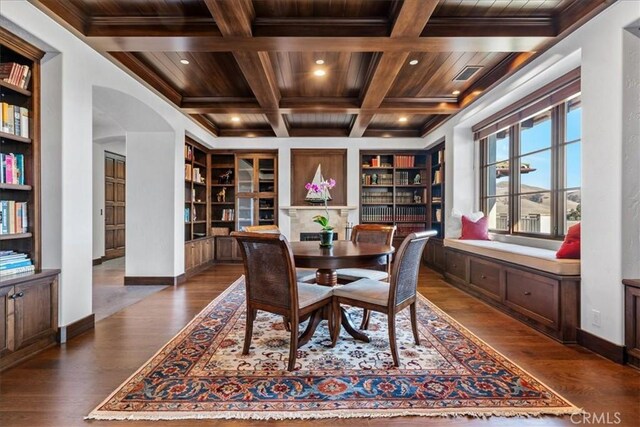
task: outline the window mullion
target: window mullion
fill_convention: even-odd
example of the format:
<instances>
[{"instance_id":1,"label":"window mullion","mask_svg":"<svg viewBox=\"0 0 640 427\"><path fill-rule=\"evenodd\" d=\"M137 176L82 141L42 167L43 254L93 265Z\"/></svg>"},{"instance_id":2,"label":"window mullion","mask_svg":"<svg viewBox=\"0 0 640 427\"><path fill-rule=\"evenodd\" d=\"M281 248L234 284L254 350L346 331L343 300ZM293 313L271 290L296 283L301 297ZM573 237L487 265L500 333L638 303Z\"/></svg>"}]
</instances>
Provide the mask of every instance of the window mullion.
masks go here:
<instances>
[{"instance_id":1,"label":"window mullion","mask_svg":"<svg viewBox=\"0 0 640 427\"><path fill-rule=\"evenodd\" d=\"M519 192L520 183L519 170L520 166L519 158L517 157L519 153L519 144L520 140L519 135L519 125L516 124L510 127L510 150L509 163L510 175L509 204L509 214L510 218L509 233L513 234L518 229L519 208L515 194Z\"/></svg>"},{"instance_id":2,"label":"window mullion","mask_svg":"<svg viewBox=\"0 0 640 427\"><path fill-rule=\"evenodd\" d=\"M564 146L565 124L564 122L565 104L563 103L555 107L552 118L555 122L552 128L554 131L552 135L552 175L552 205L551 209L552 215L551 222L553 231L552 236L557 237L563 234L560 229L564 227L563 216L565 205L563 194L560 190L566 186L564 168L565 163L564 152Z\"/></svg>"}]
</instances>

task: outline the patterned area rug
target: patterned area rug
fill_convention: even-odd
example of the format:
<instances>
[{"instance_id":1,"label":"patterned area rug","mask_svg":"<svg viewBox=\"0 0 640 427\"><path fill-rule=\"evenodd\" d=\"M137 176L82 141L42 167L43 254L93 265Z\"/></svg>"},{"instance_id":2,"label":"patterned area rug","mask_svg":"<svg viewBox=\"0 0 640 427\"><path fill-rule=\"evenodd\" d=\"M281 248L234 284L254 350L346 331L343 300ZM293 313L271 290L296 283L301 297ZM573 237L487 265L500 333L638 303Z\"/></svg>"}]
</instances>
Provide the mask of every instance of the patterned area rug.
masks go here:
<instances>
[{"instance_id":1,"label":"patterned area rug","mask_svg":"<svg viewBox=\"0 0 640 427\"><path fill-rule=\"evenodd\" d=\"M298 419L402 416L407 415L432 416L534 416L546 414L562 415L580 412L577 408L476 337L423 297L419 298L418 320L422 343L417 347L413 341L408 310L398 315L397 336L401 366L393 369L388 342L385 316L373 312L369 329L370 343L357 342L343 332L336 347L331 349L326 321L320 325L311 341L300 349L295 372L287 372L288 334L284 329L281 317L262 312L257 316L250 355L241 356L245 321L245 299L242 277L210 304L167 344L90 414L87 419L137 420L219 418L236 419ZM350 309L355 324L359 324L361 310Z\"/></svg>"}]
</instances>

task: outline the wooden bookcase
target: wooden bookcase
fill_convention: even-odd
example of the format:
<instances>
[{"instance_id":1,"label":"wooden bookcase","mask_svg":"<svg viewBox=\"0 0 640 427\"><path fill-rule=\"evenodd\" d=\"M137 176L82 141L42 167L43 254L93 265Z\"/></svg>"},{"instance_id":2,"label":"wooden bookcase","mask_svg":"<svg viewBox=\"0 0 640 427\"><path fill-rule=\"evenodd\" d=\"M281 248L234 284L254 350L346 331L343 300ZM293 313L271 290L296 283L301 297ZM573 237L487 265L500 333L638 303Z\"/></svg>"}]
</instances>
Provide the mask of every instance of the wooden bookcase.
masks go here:
<instances>
[{"instance_id":1,"label":"wooden bookcase","mask_svg":"<svg viewBox=\"0 0 640 427\"><path fill-rule=\"evenodd\" d=\"M429 167L430 187L428 204L429 208L429 228L433 230L437 231L437 235L429 240L423 255L423 260L429 267L439 271L443 271L445 267L445 256L443 243L445 227L445 146L443 142L428 150L429 160Z\"/></svg>"},{"instance_id":2,"label":"wooden bookcase","mask_svg":"<svg viewBox=\"0 0 640 427\"><path fill-rule=\"evenodd\" d=\"M0 27L0 51L2 63L14 63L28 66L31 76L25 88L0 80L0 92L1 102L28 109L28 136L16 135L14 122L14 132L6 132L5 127L0 127L0 151L4 154L24 155L23 184L9 183L0 184L0 200L27 203L27 226L25 232L0 234L0 250L9 250L29 255L36 271L0 277L0 370L5 369L55 343L58 326L58 270L41 270L41 217L40 96L40 61L45 53Z\"/></svg>"},{"instance_id":3,"label":"wooden bookcase","mask_svg":"<svg viewBox=\"0 0 640 427\"><path fill-rule=\"evenodd\" d=\"M428 229L430 224L429 206L428 202L430 194L430 156L427 151L378 151L360 151L360 223L396 224L397 228L395 246L399 245L403 238L412 232Z\"/></svg>"},{"instance_id":4,"label":"wooden bookcase","mask_svg":"<svg viewBox=\"0 0 640 427\"><path fill-rule=\"evenodd\" d=\"M209 181L207 175L208 172L207 153L204 148L191 139L187 138L185 146L185 241L189 241L207 236L207 226L209 213L208 206L209 197L207 187Z\"/></svg>"}]
</instances>

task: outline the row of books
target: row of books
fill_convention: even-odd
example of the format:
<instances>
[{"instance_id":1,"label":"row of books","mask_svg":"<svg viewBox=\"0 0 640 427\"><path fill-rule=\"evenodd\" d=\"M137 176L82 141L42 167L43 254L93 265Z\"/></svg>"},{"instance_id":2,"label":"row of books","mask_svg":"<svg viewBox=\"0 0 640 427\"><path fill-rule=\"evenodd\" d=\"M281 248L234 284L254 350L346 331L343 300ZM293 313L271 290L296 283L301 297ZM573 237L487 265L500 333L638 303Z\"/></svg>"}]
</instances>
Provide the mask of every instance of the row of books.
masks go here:
<instances>
[{"instance_id":1,"label":"row of books","mask_svg":"<svg viewBox=\"0 0 640 427\"><path fill-rule=\"evenodd\" d=\"M14 154L10 153L8 154L0 153L0 183L11 184L17 184L24 185L24 155L20 154Z\"/></svg>"},{"instance_id":2,"label":"row of books","mask_svg":"<svg viewBox=\"0 0 640 427\"><path fill-rule=\"evenodd\" d=\"M362 208L362 220L366 222L390 222L394 220L393 209L392 207L376 206L366 206Z\"/></svg>"},{"instance_id":3,"label":"row of books","mask_svg":"<svg viewBox=\"0 0 640 427\"><path fill-rule=\"evenodd\" d=\"M393 174L362 174L362 185L393 185Z\"/></svg>"},{"instance_id":4,"label":"row of books","mask_svg":"<svg viewBox=\"0 0 640 427\"><path fill-rule=\"evenodd\" d=\"M22 137L29 138L29 111L27 108L9 104L3 101L1 105L2 119L1 126L3 132Z\"/></svg>"},{"instance_id":5,"label":"row of books","mask_svg":"<svg viewBox=\"0 0 640 427\"><path fill-rule=\"evenodd\" d=\"M191 146L187 145L185 145L184 148L184 153L185 159L190 161L193 160L193 149Z\"/></svg>"},{"instance_id":6,"label":"row of books","mask_svg":"<svg viewBox=\"0 0 640 427\"><path fill-rule=\"evenodd\" d=\"M31 260L27 254L17 252L10 250L6 250L4 251L0 251L0 276L6 276L20 273L33 272L35 268Z\"/></svg>"},{"instance_id":7,"label":"row of books","mask_svg":"<svg viewBox=\"0 0 640 427\"><path fill-rule=\"evenodd\" d=\"M397 207L396 210L395 221L422 221L426 220L426 211L424 205L419 207Z\"/></svg>"},{"instance_id":8,"label":"row of books","mask_svg":"<svg viewBox=\"0 0 640 427\"><path fill-rule=\"evenodd\" d=\"M200 183L205 183L205 177L201 175L200 168L198 167L194 167L190 164L185 164L185 180Z\"/></svg>"},{"instance_id":9,"label":"row of books","mask_svg":"<svg viewBox=\"0 0 640 427\"><path fill-rule=\"evenodd\" d=\"M398 191L396 194L396 203L402 204L413 203L419 203L422 201L422 197L418 193L417 191L412 192L410 191Z\"/></svg>"},{"instance_id":10,"label":"row of books","mask_svg":"<svg viewBox=\"0 0 640 427\"><path fill-rule=\"evenodd\" d=\"M441 203L442 201L442 197L440 196L433 196L432 199L432 203Z\"/></svg>"},{"instance_id":11,"label":"row of books","mask_svg":"<svg viewBox=\"0 0 640 427\"><path fill-rule=\"evenodd\" d=\"M426 230L425 224L419 223L405 223L401 224L397 224L397 236L405 236L410 234L414 232L418 232Z\"/></svg>"},{"instance_id":12,"label":"row of books","mask_svg":"<svg viewBox=\"0 0 640 427\"><path fill-rule=\"evenodd\" d=\"M396 185L420 185L422 182L422 177L420 173L412 174L414 176L410 179L410 172L400 172L396 172Z\"/></svg>"},{"instance_id":13,"label":"row of books","mask_svg":"<svg viewBox=\"0 0 640 427\"><path fill-rule=\"evenodd\" d=\"M436 161L432 162L436 165L438 165L444 163L444 151L442 150L440 150L436 153L435 152L432 159Z\"/></svg>"},{"instance_id":14,"label":"row of books","mask_svg":"<svg viewBox=\"0 0 640 427\"><path fill-rule=\"evenodd\" d=\"M375 191L367 192L366 191L362 193L362 203L393 203L393 192L373 192Z\"/></svg>"},{"instance_id":15,"label":"row of books","mask_svg":"<svg viewBox=\"0 0 640 427\"><path fill-rule=\"evenodd\" d=\"M442 170L438 169L439 170L435 170L433 175L434 175L433 181L433 185L442 183Z\"/></svg>"},{"instance_id":16,"label":"row of books","mask_svg":"<svg viewBox=\"0 0 640 427\"><path fill-rule=\"evenodd\" d=\"M235 210L233 209L223 209L222 211L221 220L224 221L234 221L235 217Z\"/></svg>"},{"instance_id":17,"label":"row of books","mask_svg":"<svg viewBox=\"0 0 640 427\"><path fill-rule=\"evenodd\" d=\"M395 167L397 168L410 167L414 167L415 163L415 156L399 155L395 157Z\"/></svg>"},{"instance_id":18,"label":"row of books","mask_svg":"<svg viewBox=\"0 0 640 427\"><path fill-rule=\"evenodd\" d=\"M191 208L187 207L186 207L184 211L184 219L185 223L189 223L197 220L197 214L196 209L191 210Z\"/></svg>"},{"instance_id":19,"label":"row of books","mask_svg":"<svg viewBox=\"0 0 640 427\"><path fill-rule=\"evenodd\" d=\"M23 89L27 89L31 76L31 70L29 66L11 62L7 62L5 63L0 63L0 79L15 86L17 86Z\"/></svg>"},{"instance_id":20,"label":"row of books","mask_svg":"<svg viewBox=\"0 0 640 427\"><path fill-rule=\"evenodd\" d=\"M27 202L19 202L12 200L0 200L0 234L19 234L28 232L28 211Z\"/></svg>"},{"instance_id":21,"label":"row of books","mask_svg":"<svg viewBox=\"0 0 640 427\"><path fill-rule=\"evenodd\" d=\"M379 156L374 156L370 159L368 164L366 163L365 163L361 166L366 167L387 167L391 168L393 167L390 163L381 161L381 156L377 155Z\"/></svg>"}]
</instances>

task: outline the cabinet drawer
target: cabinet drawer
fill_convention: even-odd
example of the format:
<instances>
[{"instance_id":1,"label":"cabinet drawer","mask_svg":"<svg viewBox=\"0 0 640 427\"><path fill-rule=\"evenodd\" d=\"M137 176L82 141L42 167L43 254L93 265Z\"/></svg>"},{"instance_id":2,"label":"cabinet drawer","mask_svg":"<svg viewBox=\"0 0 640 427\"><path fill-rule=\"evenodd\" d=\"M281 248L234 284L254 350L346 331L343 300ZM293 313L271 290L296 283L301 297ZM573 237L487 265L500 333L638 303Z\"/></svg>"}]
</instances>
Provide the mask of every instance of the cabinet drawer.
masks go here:
<instances>
[{"instance_id":1,"label":"cabinet drawer","mask_svg":"<svg viewBox=\"0 0 640 427\"><path fill-rule=\"evenodd\" d=\"M558 327L559 314L559 284L555 280L529 273L516 271L517 270L507 269L506 274L505 304L514 310L542 324L553 327Z\"/></svg>"},{"instance_id":2,"label":"cabinet drawer","mask_svg":"<svg viewBox=\"0 0 640 427\"><path fill-rule=\"evenodd\" d=\"M459 278L465 281L467 280L467 276L466 265L467 257L464 255L456 252L450 251L446 251L446 272Z\"/></svg>"},{"instance_id":3,"label":"cabinet drawer","mask_svg":"<svg viewBox=\"0 0 640 427\"><path fill-rule=\"evenodd\" d=\"M500 275L501 269L499 265L485 261L471 258L469 263L470 277L470 284L478 290L493 299L500 301L501 299L501 292Z\"/></svg>"}]
</instances>

